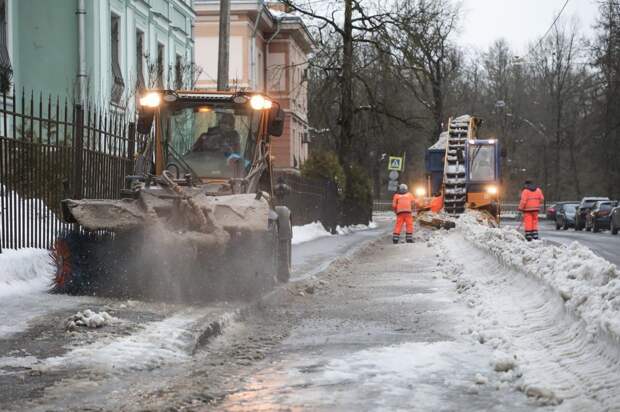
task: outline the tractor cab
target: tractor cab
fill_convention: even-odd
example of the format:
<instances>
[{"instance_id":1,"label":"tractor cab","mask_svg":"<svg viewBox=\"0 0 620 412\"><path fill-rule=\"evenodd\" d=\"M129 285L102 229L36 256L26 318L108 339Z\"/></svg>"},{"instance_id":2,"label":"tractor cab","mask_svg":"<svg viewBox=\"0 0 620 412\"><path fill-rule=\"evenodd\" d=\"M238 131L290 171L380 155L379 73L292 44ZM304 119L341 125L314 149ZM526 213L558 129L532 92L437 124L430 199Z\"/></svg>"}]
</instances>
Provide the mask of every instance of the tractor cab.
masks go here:
<instances>
[{"instance_id":1,"label":"tractor cab","mask_svg":"<svg viewBox=\"0 0 620 412\"><path fill-rule=\"evenodd\" d=\"M481 209L486 210L495 217L498 217L499 207L500 163L500 153L498 140L492 139L481 140L477 139L468 139L465 144L465 149L467 208L472 209Z\"/></svg>"},{"instance_id":2,"label":"tractor cab","mask_svg":"<svg viewBox=\"0 0 620 412\"><path fill-rule=\"evenodd\" d=\"M154 125L154 145L152 149L154 161L154 175L161 175L165 170L176 179L191 177L194 181L206 184L227 184L233 181L251 178L257 168L264 169L266 165L266 148L272 136L281 136L283 126L283 114L278 104L261 94L238 92L151 91L140 100L141 106L138 125L138 131L143 134L151 133Z\"/></svg>"}]
</instances>

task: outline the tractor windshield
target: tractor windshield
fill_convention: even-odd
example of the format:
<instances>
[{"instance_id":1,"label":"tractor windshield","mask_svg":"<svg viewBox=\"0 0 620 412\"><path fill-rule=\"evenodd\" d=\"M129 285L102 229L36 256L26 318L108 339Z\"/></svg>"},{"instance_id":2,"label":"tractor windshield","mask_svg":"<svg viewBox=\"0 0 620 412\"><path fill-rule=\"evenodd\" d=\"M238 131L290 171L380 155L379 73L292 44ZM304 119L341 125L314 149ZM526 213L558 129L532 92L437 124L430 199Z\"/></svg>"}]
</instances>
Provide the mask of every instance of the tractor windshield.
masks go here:
<instances>
[{"instance_id":1,"label":"tractor windshield","mask_svg":"<svg viewBox=\"0 0 620 412\"><path fill-rule=\"evenodd\" d=\"M495 146L488 144L481 145L479 144L469 144L469 169L469 180L477 182L494 181L495 179Z\"/></svg>"},{"instance_id":2,"label":"tractor windshield","mask_svg":"<svg viewBox=\"0 0 620 412\"><path fill-rule=\"evenodd\" d=\"M169 147L175 156L180 157L182 162L186 164L201 178L241 178L245 176L251 165L251 159L254 148L259 121L259 114L252 110L243 110L226 107L206 106L188 107L170 111L167 116L162 116L165 133Z\"/></svg>"}]
</instances>

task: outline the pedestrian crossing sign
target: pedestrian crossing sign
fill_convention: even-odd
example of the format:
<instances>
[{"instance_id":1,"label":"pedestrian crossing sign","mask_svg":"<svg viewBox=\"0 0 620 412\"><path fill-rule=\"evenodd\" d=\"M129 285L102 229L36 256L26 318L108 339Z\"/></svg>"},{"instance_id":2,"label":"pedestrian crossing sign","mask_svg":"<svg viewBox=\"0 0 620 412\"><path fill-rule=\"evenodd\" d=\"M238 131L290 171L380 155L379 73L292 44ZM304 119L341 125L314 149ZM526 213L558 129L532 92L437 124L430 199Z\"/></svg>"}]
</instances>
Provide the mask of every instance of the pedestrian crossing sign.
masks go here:
<instances>
[{"instance_id":1,"label":"pedestrian crossing sign","mask_svg":"<svg viewBox=\"0 0 620 412\"><path fill-rule=\"evenodd\" d=\"M402 171L403 158L401 157L389 157L388 170L398 171Z\"/></svg>"}]
</instances>

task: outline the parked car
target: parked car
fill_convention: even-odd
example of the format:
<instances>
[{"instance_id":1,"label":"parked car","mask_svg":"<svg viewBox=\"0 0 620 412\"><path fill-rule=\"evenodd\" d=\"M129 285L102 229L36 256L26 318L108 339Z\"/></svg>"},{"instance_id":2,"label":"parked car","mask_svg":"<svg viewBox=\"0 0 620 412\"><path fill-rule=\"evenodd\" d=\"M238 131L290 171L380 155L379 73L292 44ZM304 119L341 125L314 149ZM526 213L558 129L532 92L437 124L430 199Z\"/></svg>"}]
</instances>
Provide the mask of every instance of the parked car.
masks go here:
<instances>
[{"instance_id":1,"label":"parked car","mask_svg":"<svg viewBox=\"0 0 620 412\"><path fill-rule=\"evenodd\" d=\"M603 229L610 229L610 213L612 209L618 205L618 201L597 201L590 212L586 216L586 220L585 229L589 231L591 230L596 233Z\"/></svg>"},{"instance_id":2,"label":"parked car","mask_svg":"<svg viewBox=\"0 0 620 412\"><path fill-rule=\"evenodd\" d=\"M606 197L584 197L577 208L575 214L575 220L574 229L577 231L584 230L586 221L586 216L591 210L597 201L607 201L610 199Z\"/></svg>"},{"instance_id":3,"label":"parked car","mask_svg":"<svg viewBox=\"0 0 620 412\"><path fill-rule=\"evenodd\" d=\"M546 216L547 220L551 220L549 221L555 220L556 215L559 204L553 204L546 209Z\"/></svg>"},{"instance_id":4,"label":"parked car","mask_svg":"<svg viewBox=\"0 0 620 412\"><path fill-rule=\"evenodd\" d=\"M556 230L561 229L566 230L570 227L574 227L575 221L575 215L576 209L579 205L579 202L563 202L556 207L555 218Z\"/></svg>"},{"instance_id":5,"label":"parked car","mask_svg":"<svg viewBox=\"0 0 620 412\"><path fill-rule=\"evenodd\" d=\"M618 207L613 208L611 212L610 213L610 230L613 235L617 235L619 230L620 230L620 206L616 206Z\"/></svg>"}]
</instances>

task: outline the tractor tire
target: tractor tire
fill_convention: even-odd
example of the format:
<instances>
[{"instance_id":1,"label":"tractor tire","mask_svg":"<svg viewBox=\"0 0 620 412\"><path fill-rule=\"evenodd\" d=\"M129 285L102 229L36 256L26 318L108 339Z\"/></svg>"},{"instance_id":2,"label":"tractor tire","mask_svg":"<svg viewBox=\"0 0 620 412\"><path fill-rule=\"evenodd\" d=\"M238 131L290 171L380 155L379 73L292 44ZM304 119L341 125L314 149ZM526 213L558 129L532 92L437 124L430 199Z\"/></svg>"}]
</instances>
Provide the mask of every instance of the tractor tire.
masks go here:
<instances>
[{"instance_id":1,"label":"tractor tire","mask_svg":"<svg viewBox=\"0 0 620 412\"><path fill-rule=\"evenodd\" d=\"M292 223L290 210L285 207L279 206L275 208L278 215L278 235L277 246L275 252L277 256L277 271L276 275L279 282L286 283L289 281L291 272L292 252Z\"/></svg>"}]
</instances>

